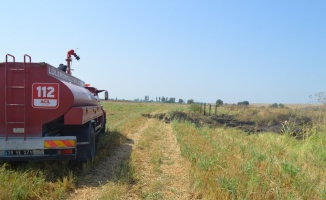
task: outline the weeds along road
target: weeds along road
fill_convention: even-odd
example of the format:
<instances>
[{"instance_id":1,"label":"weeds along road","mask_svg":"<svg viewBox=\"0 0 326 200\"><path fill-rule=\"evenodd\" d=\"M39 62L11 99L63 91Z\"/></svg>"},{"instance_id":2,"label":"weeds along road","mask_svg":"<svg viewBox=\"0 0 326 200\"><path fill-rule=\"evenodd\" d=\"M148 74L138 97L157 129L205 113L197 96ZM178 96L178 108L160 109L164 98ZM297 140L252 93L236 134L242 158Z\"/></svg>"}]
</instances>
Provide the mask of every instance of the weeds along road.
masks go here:
<instances>
[{"instance_id":1,"label":"weeds along road","mask_svg":"<svg viewBox=\"0 0 326 200\"><path fill-rule=\"evenodd\" d=\"M160 105L112 103L112 104L105 105L108 112L108 130L105 135L99 137L99 142L98 157L93 166L77 179L77 185L75 190L70 194L69 199L157 199L191 199L192 195L190 190L189 171L189 163L185 159L181 157L180 150L175 136L170 125L156 119L151 119L141 116L145 113L167 112L174 107Z\"/></svg>"}]
</instances>

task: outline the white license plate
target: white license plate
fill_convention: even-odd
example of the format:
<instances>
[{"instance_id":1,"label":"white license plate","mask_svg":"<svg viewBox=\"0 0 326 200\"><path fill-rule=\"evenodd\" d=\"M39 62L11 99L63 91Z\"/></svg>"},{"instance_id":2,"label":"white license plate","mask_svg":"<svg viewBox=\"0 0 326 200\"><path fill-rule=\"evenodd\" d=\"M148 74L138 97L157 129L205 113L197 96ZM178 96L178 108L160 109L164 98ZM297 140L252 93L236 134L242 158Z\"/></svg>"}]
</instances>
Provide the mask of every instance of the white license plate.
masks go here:
<instances>
[{"instance_id":1,"label":"white license plate","mask_svg":"<svg viewBox=\"0 0 326 200\"><path fill-rule=\"evenodd\" d=\"M28 155L33 155L34 153L34 151L32 150L6 150L5 153L6 156L13 156Z\"/></svg>"}]
</instances>

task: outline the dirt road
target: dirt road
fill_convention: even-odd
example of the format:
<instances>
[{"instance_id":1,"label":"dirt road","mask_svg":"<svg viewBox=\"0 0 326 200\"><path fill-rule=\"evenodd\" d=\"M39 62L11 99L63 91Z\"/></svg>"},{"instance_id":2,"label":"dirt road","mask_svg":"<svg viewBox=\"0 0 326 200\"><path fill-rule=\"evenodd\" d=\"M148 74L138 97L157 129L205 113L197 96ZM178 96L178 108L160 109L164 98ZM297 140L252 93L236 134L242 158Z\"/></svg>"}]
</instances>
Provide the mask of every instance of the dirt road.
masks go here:
<instances>
[{"instance_id":1,"label":"dirt road","mask_svg":"<svg viewBox=\"0 0 326 200\"><path fill-rule=\"evenodd\" d=\"M149 199L153 198L158 199L191 199L192 195L190 187L189 174L189 163L181 157L180 150L177 141L170 124L166 124L156 119L146 119L146 122L136 131L127 135L127 140L113 150L110 156L104 159L85 175L78 178L77 188L71 194L69 199L112 199L116 198L123 199ZM119 189L120 182L118 177L116 177L115 173L123 161L131 158L132 156L132 165L134 166L136 179L133 183L126 185ZM118 189L113 189L118 196L113 197L111 193L112 187L118 187Z\"/></svg>"}]
</instances>

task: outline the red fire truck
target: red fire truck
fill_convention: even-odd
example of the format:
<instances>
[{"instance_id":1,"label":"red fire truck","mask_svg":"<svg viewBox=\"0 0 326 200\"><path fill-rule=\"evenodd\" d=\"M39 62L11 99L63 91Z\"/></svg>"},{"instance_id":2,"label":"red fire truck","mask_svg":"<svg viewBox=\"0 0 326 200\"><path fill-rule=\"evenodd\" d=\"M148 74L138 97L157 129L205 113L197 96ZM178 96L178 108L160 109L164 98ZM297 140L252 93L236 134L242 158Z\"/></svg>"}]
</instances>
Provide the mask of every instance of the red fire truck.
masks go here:
<instances>
[{"instance_id":1,"label":"red fire truck","mask_svg":"<svg viewBox=\"0 0 326 200\"><path fill-rule=\"evenodd\" d=\"M67 65L62 64L57 68L45 63L32 63L30 55L24 55L24 62L16 62L15 57L9 54L5 55L5 62L0 63L0 161L46 160L67 159L76 159L79 161L86 161L94 158L95 154L96 136L99 133L105 131L106 117L106 113L101 105L98 97L98 93L104 91L88 86L81 80L71 75L70 65L73 57L79 61L79 56L71 49L67 54Z\"/></svg>"}]
</instances>

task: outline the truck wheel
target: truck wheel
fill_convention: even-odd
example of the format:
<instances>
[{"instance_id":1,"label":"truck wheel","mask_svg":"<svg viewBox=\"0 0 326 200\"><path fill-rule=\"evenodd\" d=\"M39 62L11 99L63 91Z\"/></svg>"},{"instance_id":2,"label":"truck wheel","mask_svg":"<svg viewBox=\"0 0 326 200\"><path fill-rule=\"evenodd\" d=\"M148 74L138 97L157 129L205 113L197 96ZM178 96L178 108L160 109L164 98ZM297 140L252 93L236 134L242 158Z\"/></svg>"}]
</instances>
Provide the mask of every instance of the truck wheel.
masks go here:
<instances>
[{"instance_id":1,"label":"truck wheel","mask_svg":"<svg viewBox=\"0 0 326 200\"><path fill-rule=\"evenodd\" d=\"M106 131L106 123L104 123L102 130L101 128L101 133L105 133Z\"/></svg>"},{"instance_id":2,"label":"truck wheel","mask_svg":"<svg viewBox=\"0 0 326 200\"><path fill-rule=\"evenodd\" d=\"M77 153L76 160L79 161L86 161L90 160L93 161L95 157L95 145L96 147L95 140L95 131L93 126L91 122L88 122L83 125L73 125L65 126L63 133L63 135L68 136L76 136L77 140Z\"/></svg>"},{"instance_id":3,"label":"truck wheel","mask_svg":"<svg viewBox=\"0 0 326 200\"><path fill-rule=\"evenodd\" d=\"M104 120L102 129L101 129L100 133L105 133L106 131L106 116L104 116Z\"/></svg>"},{"instance_id":4,"label":"truck wheel","mask_svg":"<svg viewBox=\"0 0 326 200\"><path fill-rule=\"evenodd\" d=\"M93 161L95 157L95 132L93 127L91 123L89 121L87 124L83 125L83 128L81 133L79 134L81 135L77 135L77 142L88 142L88 144L85 144L77 145L77 160L80 161L89 161L87 160Z\"/></svg>"}]
</instances>

